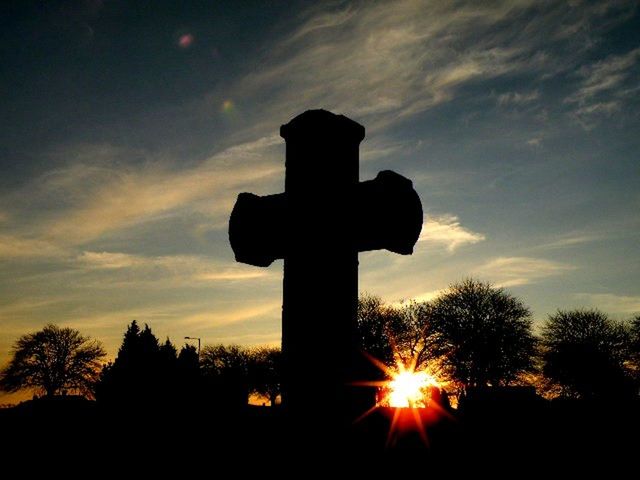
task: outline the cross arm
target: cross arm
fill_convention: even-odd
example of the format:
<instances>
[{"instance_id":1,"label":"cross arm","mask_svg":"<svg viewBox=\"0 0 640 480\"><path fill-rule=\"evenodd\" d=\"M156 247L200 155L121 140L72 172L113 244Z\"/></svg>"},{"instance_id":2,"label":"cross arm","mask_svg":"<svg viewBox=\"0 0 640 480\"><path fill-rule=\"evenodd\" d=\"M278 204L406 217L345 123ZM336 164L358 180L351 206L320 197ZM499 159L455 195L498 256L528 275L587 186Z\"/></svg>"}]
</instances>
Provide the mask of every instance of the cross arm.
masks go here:
<instances>
[{"instance_id":1,"label":"cross arm","mask_svg":"<svg viewBox=\"0 0 640 480\"><path fill-rule=\"evenodd\" d=\"M421 202L410 180L392 171L382 171L372 180L359 183L356 190L356 202L354 210L356 229L355 245L358 251L385 249L398 254L410 255L422 229L423 214ZM287 193L265 196L259 196L249 193L241 193L238 197L230 218L229 227L229 239L237 261L260 267L267 267L276 259L286 258L287 235L297 227L296 219L289 214ZM317 227L331 229L331 224ZM299 205L295 210L299 212Z\"/></svg>"}]
</instances>

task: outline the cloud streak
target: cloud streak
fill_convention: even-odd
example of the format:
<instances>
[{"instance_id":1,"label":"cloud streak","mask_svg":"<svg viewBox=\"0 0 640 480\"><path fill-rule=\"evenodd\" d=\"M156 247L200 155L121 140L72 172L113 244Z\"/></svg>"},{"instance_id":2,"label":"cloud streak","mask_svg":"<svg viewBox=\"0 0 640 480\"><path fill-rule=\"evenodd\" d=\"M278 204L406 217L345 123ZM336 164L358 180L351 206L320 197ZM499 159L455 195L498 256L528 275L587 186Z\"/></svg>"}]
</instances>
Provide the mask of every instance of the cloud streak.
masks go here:
<instances>
[{"instance_id":1,"label":"cloud streak","mask_svg":"<svg viewBox=\"0 0 640 480\"><path fill-rule=\"evenodd\" d=\"M606 312L624 314L635 314L640 313L640 296L627 295L588 293L575 294L576 299L587 304L589 306L598 308Z\"/></svg>"},{"instance_id":2,"label":"cloud streak","mask_svg":"<svg viewBox=\"0 0 640 480\"><path fill-rule=\"evenodd\" d=\"M242 307L237 304L227 311L221 310L197 313L185 316L177 320L177 324L194 329L198 329L224 326L253 319L265 317L277 317L281 308L281 302L276 301L255 305Z\"/></svg>"},{"instance_id":3,"label":"cloud streak","mask_svg":"<svg viewBox=\"0 0 640 480\"><path fill-rule=\"evenodd\" d=\"M497 25L521 14L531 2L462 5L423 1L400 1L392 3L365 3L343 10L307 12L308 19L296 31L276 45L260 62L259 66L239 82L232 96L254 99L269 91L268 97L255 102L260 119L289 118L301 106L319 106L341 112L364 121L370 131L376 131L401 119L428 109L451 99L459 87L474 80L494 78L516 70L529 70L539 68L543 59L525 41L506 42L502 36L490 31ZM504 37L512 36L512 32L505 32Z\"/></svg>"},{"instance_id":4,"label":"cloud streak","mask_svg":"<svg viewBox=\"0 0 640 480\"><path fill-rule=\"evenodd\" d=\"M568 233L570 234L561 235L556 239L547 243L542 244L536 247L536 249L558 249L572 247L602 240L606 238L606 236L602 234L588 233Z\"/></svg>"},{"instance_id":5,"label":"cloud streak","mask_svg":"<svg viewBox=\"0 0 640 480\"><path fill-rule=\"evenodd\" d=\"M491 281L502 287L514 287L534 283L546 278L563 274L574 269L572 266L562 263L539 258L527 257L497 257L476 268L474 273L487 278Z\"/></svg>"},{"instance_id":6,"label":"cloud streak","mask_svg":"<svg viewBox=\"0 0 640 480\"><path fill-rule=\"evenodd\" d=\"M126 274L126 281L143 283L150 282L170 283L232 281L242 281L263 278L272 276L271 271L235 263L225 263L211 257L191 255L151 256L134 255L117 252L99 252L85 251L77 257L77 263L80 268L90 272L102 271L99 281L107 284L111 281L120 282L122 277L117 275L118 271Z\"/></svg>"},{"instance_id":7,"label":"cloud streak","mask_svg":"<svg viewBox=\"0 0 640 480\"><path fill-rule=\"evenodd\" d=\"M282 142L278 137L269 137L231 148L213 156L194 168L180 171L154 166L145 166L127 171L119 169L117 174L106 173L109 178L103 185L85 195L85 201L72 207L48 223L44 236L56 242L82 244L109 232L154 219L205 198L217 207L216 211L220 215L230 210L237 191L245 184L258 183L268 177L282 171L282 167L275 162L270 149ZM81 177L87 173L75 165L73 171L66 174ZM78 177L73 183L77 188L83 184ZM101 184L97 178L94 183Z\"/></svg>"},{"instance_id":8,"label":"cloud streak","mask_svg":"<svg viewBox=\"0 0 640 480\"><path fill-rule=\"evenodd\" d=\"M502 106L506 106L510 105L519 106L528 104L533 102L539 99L540 95L539 90L535 90L527 92L507 92L499 95L497 98L498 105Z\"/></svg>"},{"instance_id":9,"label":"cloud streak","mask_svg":"<svg viewBox=\"0 0 640 480\"><path fill-rule=\"evenodd\" d=\"M457 216L451 215L427 215L424 220L422 232L418 241L431 244L437 246L444 246L448 252L453 253L460 247L466 245L472 245L480 242L486 239L485 235L467 229L462 226Z\"/></svg>"},{"instance_id":10,"label":"cloud streak","mask_svg":"<svg viewBox=\"0 0 640 480\"><path fill-rule=\"evenodd\" d=\"M589 129L593 127L593 117L597 115L609 116L621 109L625 100L636 97L640 89L632 73L637 68L640 57L640 47L620 55L611 55L595 63L583 66L577 74L583 78L578 89L565 99L565 103L574 105L573 115L585 128Z\"/></svg>"},{"instance_id":11,"label":"cloud streak","mask_svg":"<svg viewBox=\"0 0 640 480\"><path fill-rule=\"evenodd\" d=\"M239 98L251 105L250 122L255 132L264 132L273 126L273 119L288 119L302 108L325 108L346 114L366 124L369 132L377 132L398 122L454 99L468 86L511 75L528 75L547 79L572 69L590 44L586 33L614 8L610 6L580 4L578 8L564 2L539 3L533 0L514 2L446 2L426 0L402 0L386 2L363 2L346 7L318 4L301 14L302 23L296 30L272 46L233 87L210 92L204 110L208 110L224 96ZM501 94L497 100L504 105L521 105L533 102L540 96L539 89L534 89ZM574 54L570 57L557 53L568 50Z\"/></svg>"},{"instance_id":12,"label":"cloud streak","mask_svg":"<svg viewBox=\"0 0 640 480\"><path fill-rule=\"evenodd\" d=\"M127 151L100 146L92 147L83 145L67 153L72 159L68 166L47 172L19 190L10 193L2 198L3 202L16 215L4 215L7 230L10 234L0 234L0 258L30 260L51 258L61 260L72 258L79 247L142 224L165 219L189 212L196 212L204 216L211 229L225 225L237 193L247 186L260 189L260 184L273 182L283 170L280 154L282 139L276 135L226 149L189 168L177 169L165 161L128 165L122 165L119 160ZM142 259L117 253L95 252L84 252L83 262L96 268L115 269L141 263ZM94 163L89 163L88 158L94 158Z\"/></svg>"},{"instance_id":13,"label":"cloud streak","mask_svg":"<svg viewBox=\"0 0 640 480\"><path fill-rule=\"evenodd\" d=\"M13 235L4 235L0 234L0 260L5 259L30 259L48 257L57 257L65 254L65 250L49 241L43 239L22 237Z\"/></svg>"}]
</instances>

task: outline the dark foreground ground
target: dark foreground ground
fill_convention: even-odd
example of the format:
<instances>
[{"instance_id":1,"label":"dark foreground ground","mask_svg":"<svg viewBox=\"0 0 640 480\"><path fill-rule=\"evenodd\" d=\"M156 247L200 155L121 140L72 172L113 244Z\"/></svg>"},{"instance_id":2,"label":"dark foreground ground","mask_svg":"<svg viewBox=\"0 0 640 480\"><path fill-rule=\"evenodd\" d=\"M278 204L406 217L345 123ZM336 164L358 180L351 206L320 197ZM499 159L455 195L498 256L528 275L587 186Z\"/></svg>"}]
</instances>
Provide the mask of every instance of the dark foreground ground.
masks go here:
<instances>
[{"instance_id":1,"label":"dark foreground ground","mask_svg":"<svg viewBox=\"0 0 640 480\"><path fill-rule=\"evenodd\" d=\"M208 408L186 405L161 407L151 410L131 405L114 409L76 398L26 402L14 408L0 410L0 430L4 468L37 466L53 472L66 472L81 465L97 475L102 469L144 463L160 468L165 464L182 466L189 476L209 472L212 467L230 463L239 468L277 468L296 465L303 459L324 467L333 459L350 460L371 466L377 462L395 462L406 467L408 461L417 469L444 468L450 473L474 468L512 474L517 478L532 468L547 467L550 473L563 469L583 471L633 467L628 476L635 478L640 447L640 404L636 402L616 402L542 401L526 405L479 402L467 406L464 411L438 412L432 409L418 410L379 409L356 424L341 438L321 438L297 424L295 437L284 423L282 412L268 407L226 408ZM269 463L259 464L266 457Z\"/></svg>"}]
</instances>

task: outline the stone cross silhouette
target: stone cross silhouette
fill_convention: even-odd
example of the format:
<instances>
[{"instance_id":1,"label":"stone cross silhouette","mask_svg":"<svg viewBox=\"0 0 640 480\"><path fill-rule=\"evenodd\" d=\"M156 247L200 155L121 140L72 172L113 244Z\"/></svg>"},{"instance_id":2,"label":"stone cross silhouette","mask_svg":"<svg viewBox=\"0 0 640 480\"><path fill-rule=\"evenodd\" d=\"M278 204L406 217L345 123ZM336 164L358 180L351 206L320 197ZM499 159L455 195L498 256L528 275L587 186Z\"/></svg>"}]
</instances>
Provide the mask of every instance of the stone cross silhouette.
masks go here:
<instances>
[{"instance_id":1,"label":"stone cross silhouette","mask_svg":"<svg viewBox=\"0 0 640 480\"><path fill-rule=\"evenodd\" d=\"M422 227L423 216L421 203L411 181L391 171L381 171L374 180L359 183L359 145L365 135L364 127L346 117L323 110L310 110L298 116L279 130L286 143L285 193L260 197L250 193L240 193L230 218L229 239L237 261L261 267L269 266L275 259L284 259L282 330L283 371L282 402L292 421L315 422L315 427L326 430L336 423L352 420L364 406L352 384L359 379L359 365L362 361L357 339L358 252L381 249L407 255L412 253Z\"/></svg>"}]
</instances>

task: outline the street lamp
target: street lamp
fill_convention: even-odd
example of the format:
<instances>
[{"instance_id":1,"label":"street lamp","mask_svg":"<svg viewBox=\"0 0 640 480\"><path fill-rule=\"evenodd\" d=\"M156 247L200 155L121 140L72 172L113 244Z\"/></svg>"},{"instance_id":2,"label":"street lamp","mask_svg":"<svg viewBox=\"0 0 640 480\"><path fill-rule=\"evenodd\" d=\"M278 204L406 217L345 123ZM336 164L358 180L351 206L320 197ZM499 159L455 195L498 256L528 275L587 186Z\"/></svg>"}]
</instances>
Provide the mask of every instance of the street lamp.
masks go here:
<instances>
[{"instance_id":1,"label":"street lamp","mask_svg":"<svg viewBox=\"0 0 640 480\"><path fill-rule=\"evenodd\" d=\"M199 337L195 337L185 336L184 339L189 340L197 340L198 342L198 347L197 354L198 352L198 357L199 359L201 343L201 338Z\"/></svg>"}]
</instances>

